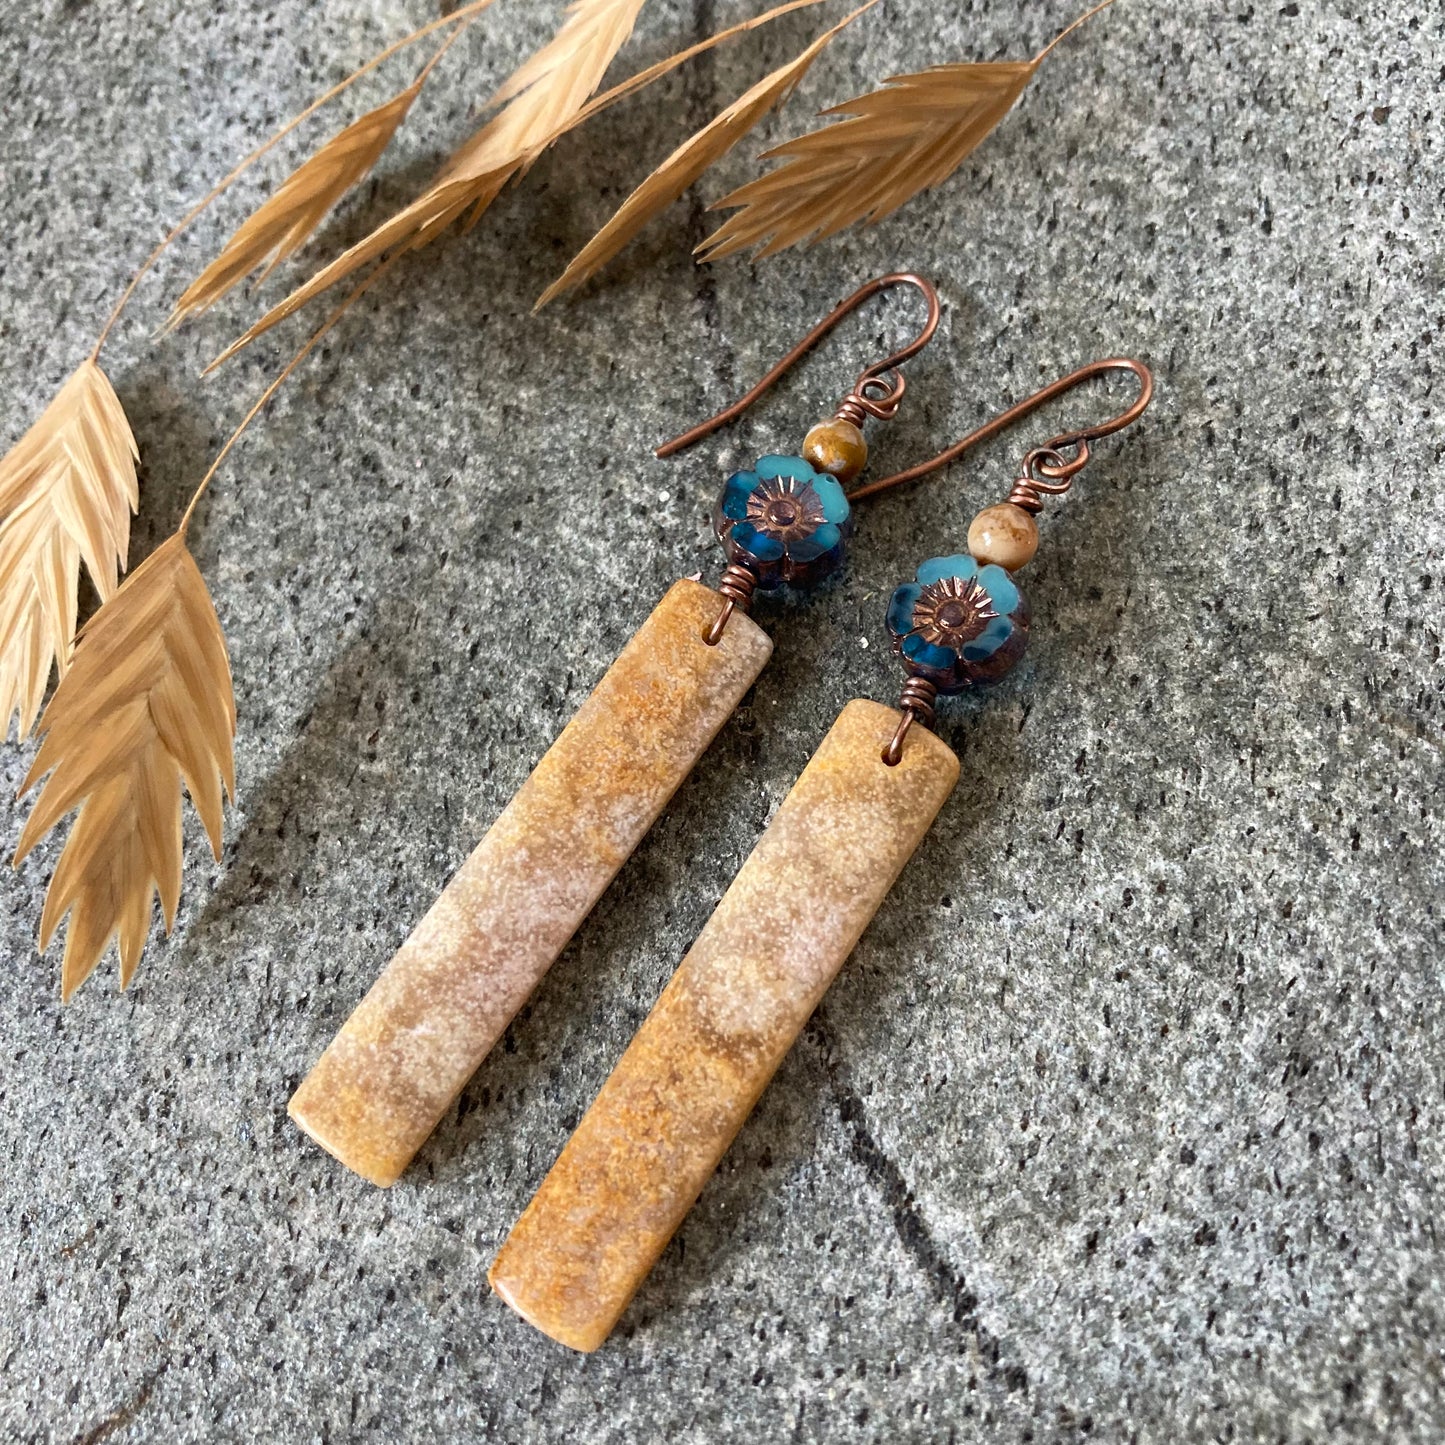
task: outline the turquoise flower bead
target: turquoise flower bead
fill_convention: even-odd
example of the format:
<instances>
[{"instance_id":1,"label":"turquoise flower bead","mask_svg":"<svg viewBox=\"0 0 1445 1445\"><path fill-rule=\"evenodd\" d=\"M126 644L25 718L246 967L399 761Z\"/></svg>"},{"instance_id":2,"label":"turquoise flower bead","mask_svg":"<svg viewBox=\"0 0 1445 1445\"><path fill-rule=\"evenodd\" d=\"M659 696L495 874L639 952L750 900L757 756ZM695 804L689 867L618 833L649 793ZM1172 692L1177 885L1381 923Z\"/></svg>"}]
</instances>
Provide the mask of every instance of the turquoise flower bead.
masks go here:
<instances>
[{"instance_id":1,"label":"turquoise flower bead","mask_svg":"<svg viewBox=\"0 0 1445 1445\"><path fill-rule=\"evenodd\" d=\"M930 559L918 568L915 580L895 589L886 614L894 649L910 673L930 680L944 693L957 693L975 684L996 681L1016 663L1027 645L1030 617L1028 606L1017 583L1004 568L991 564L982 566L970 555Z\"/></svg>"},{"instance_id":2,"label":"turquoise flower bead","mask_svg":"<svg viewBox=\"0 0 1445 1445\"><path fill-rule=\"evenodd\" d=\"M725 484L714 511L714 528L731 561L745 565L757 574L760 586L773 587L786 583L804 585L818 581L841 566L852 527L852 510L839 482L800 457L768 455L758 460L752 469L734 473Z\"/></svg>"}]
</instances>

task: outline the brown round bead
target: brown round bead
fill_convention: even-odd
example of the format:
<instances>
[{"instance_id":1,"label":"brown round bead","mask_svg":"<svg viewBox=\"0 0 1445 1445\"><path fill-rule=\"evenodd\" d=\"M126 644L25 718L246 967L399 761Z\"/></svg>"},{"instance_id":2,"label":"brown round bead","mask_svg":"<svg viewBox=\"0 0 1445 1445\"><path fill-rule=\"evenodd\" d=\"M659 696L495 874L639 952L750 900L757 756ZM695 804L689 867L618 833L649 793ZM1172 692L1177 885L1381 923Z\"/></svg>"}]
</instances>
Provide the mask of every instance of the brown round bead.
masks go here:
<instances>
[{"instance_id":1,"label":"brown round bead","mask_svg":"<svg viewBox=\"0 0 1445 1445\"><path fill-rule=\"evenodd\" d=\"M850 481L862 471L867 459L868 447L860 429L848 420L831 418L812 426L803 441L802 456L817 470L831 475L843 483Z\"/></svg>"},{"instance_id":2,"label":"brown round bead","mask_svg":"<svg viewBox=\"0 0 1445 1445\"><path fill-rule=\"evenodd\" d=\"M980 564L996 564L1011 572L1025 566L1035 555L1039 541L1036 523L1030 514L1013 503L1005 502L988 507L975 516L968 531L968 547L971 554Z\"/></svg>"}]
</instances>

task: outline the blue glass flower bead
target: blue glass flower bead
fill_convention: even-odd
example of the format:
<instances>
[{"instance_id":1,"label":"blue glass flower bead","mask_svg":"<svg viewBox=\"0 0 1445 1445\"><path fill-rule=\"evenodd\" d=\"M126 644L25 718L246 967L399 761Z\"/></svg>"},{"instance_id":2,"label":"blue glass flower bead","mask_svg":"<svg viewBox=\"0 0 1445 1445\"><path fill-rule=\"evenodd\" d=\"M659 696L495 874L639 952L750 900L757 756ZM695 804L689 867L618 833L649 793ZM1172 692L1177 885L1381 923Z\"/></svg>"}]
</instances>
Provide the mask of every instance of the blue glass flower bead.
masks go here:
<instances>
[{"instance_id":1,"label":"blue glass flower bead","mask_svg":"<svg viewBox=\"0 0 1445 1445\"><path fill-rule=\"evenodd\" d=\"M982 566L971 556L961 555L929 560L917 569L916 580L896 588L888 607L887 623L895 648L910 673L929 679L944 693L960 692L973 684L996 681L1021 658L1027 643L1030 613L1019 586L1004 568L990 563Z\"/></svg>"},{"instance_id":2,"label":"blue glass flower bead","mask_svg":"<svg viewBox=\"0 0 1445 1445\"><path fill-rule=\"evenodd\" d=\"M735 472L725 484L714 511L714 527L730 561L748 566L756 573L761 587L775 587L784 583L804 585L816 582L840 567L853 526L851 508L840 482L800 457L771 455L760 458L751 470Z\"/></svg>"}]
</instances>

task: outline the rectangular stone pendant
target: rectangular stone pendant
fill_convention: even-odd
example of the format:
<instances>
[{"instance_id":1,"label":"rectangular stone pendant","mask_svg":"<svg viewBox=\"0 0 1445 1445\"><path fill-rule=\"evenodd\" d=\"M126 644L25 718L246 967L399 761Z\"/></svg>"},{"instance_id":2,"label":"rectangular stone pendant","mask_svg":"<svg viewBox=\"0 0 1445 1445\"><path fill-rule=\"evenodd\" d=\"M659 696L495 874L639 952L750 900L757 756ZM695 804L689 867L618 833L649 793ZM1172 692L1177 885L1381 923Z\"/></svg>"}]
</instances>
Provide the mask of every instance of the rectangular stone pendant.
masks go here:
<instances>
[{"instance_id":1,"label":"rectangular stone pendant","mask_svg":"<svg viewBox=\"0 0 1445 1445\"><path fill-rule=\"evenodd\" d=\"M897 767L881 760L901 717L893 709L855 699L840 714L506 1241L488 1275L496 1293L534 1326L570 1348L590 1352L604 1341L718 1164L792 1043L925 834L957 781L959 760L932 732L914 727Z\"/></svg>"},{"instance_id":2,"label":"rectangular stone pendant","mask_svg":"<svg viewBox=\"0 0 1445 1445\"><path fill-rule=\"evenodd\" d=\"M297 1124L343 1163L377 1185L390 1185L401 1174L760 673L772 652L772 641L748 616L734 614L716 647L702 640L724 602L720 595L693 581L678 581L640 628L376 982L295 1093L288 1110Z\"/></svg>"}]
</instances>

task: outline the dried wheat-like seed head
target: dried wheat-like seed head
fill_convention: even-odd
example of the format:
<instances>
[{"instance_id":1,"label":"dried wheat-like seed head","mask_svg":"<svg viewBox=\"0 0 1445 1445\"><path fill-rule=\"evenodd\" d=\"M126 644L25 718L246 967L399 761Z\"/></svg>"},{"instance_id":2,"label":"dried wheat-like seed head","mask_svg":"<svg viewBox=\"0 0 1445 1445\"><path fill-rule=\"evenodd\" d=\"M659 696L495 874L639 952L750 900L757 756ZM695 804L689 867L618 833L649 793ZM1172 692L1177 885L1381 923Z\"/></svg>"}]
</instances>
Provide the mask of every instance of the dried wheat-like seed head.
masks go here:
<instances>
[{"instance_id":1,"label":"dried wheat-like seed head","mask_svg":"<svg viewBox=\"0 0 1445 1445\"><path fill-rule=\"evenodd\" d=\"M211 370L357 269L389 252L397 254L423 246L468 211L473 224L511 179L573 123L630 31L645 0L578 0L558 34L511 76L494 99L506 107L457 152L434 184L420 197L370 233L265 314L211 363Z\"/></svg>"},{"instance_id":2,"label":"dried wheat-like seed head","mask_svg":"<svg viewBox=\"0 0 1445 1445\"><path fill-rule=\"evenodd\" d=\"M767 75L681 145L647 177L537 301L537 309L591 277L633 240L662 211L678 199L695 181L745 137L776 106L784 102L824 48L842 30L877 1L870 0L816 40L796 58Z\"/></svg>"},{"instance_id":3,"label":"dried wheat-like seed head","mask_svg":"<svg viewBox=\"0 0 1445 1445\"><path fill-rule=\"evenodd\" d=\"M0 463L0 703L0 731L7 731L12 714L18 713L18 735L25 736L34 724L54 664L64 675L75 631L80 562L84 564L102 601L112 596L128 553L130 515L137 508L136 444L120 401L95 360L87 359L71 376L33 426Z\"/></svg>"},{"instance_id":4,"label":"dried wheat-like seed head","mask_svg":"<svg viewBox=\"0 0 1445 1445\"><path fill-rule=\"evenodd\" d=\"M942 65L886 81L882 87L823 113L848 117L772 149L763 158L782 160L782 164L724 197L711 208L737 211L697 249L703 260L713 260L755 245L762 257L805 242L815 242L858 222L873 222L894 211L918 193L945 180L1006 115L1035 72L1042 56L1029 61Z\"/></svg>"},{"instance_id":5,"label":"dried wheat-like seed head","mask_svg":"<svg viewBox=\"0 0 1445 1445\"><path fill-rule=\"evenodd\" d=\"M51 880L41 921L40 947L47 947L63 917L69 912L61 988L66 1000L87 977L112 939L118 938L121 987L130 983L151 924L153 893L158 891L168 932L174 921L181 888L181 793L183 781L219 859L222 833L222 787L233 797L235 710L224 637L206 586L179 532L160 545L81 630L70 668L40 722L43 741L22 792L49 773L20 838L16 864L73 809L77 813Z\"/></svg>"},{"instance_id":6,"label":"dried wheat-like seed head","mask_svg":"<svg viewBox=\"0 0 1445 1445\"><path fill-rule=\"evenodd\" d=\"M275 193L239 227L213 262L193 281L176 303L166 326L168 330L206 311L257 268L266 265L259 281L309 239L338 200L372 170L419 94L425 78L420 76L412 85L337 133L284 181Z\"/></svg>"},{"instance_id":7,"label":"dried wheat-like seed head","mask_svg":"<svg viewBox=\"0 0 1445 1445\"><path fill-rule=\"evenodd\" d=\"M486 176L456 180L435 186L357 243L278 303L220 353L206 368L207 373L221 365L246 346L354 272L389 252L394 257L426 244L481 199L491 200L501 189L515 169L507 165Z\"/></svg>"},{"instance_id":8,"label":"dried wheat-like seed head","mask_svg":"<svg viewBox=\"0 0 1445 1445\"><path fill-rule=\"evenodd\" d=\"M506 107L458 149L440 178L443 182L459 176L484 175L512 161L524 171L593 94L614 57L631 34L645 0L576 0L556 35L509 76L492 100Z\"/></svg>"},{"instance_id":9,"label":"dried wheat-like seed head","mask_svg":"<svg viewBox=\"0 0 1445 1445\"><path fill-rule=\"evenodd\" d=\"M518 121L509 145L490 150L461 148L444 174L421 197L396 214L272 308L212 362L208 370L219 366L265 332L368 263L424 246L467 212L474 221L525 163L572 129L720 43L768 23L785 14L817 4L821 0L788 0L783 4L711 36L633 76L571 112L550 134L539 136ZM553 66L548 72L554 79L535 79L528 90L511 102L499 121L540 85L575 81L571 68ZM599 77L607 67L598 53L589 57ZM616 31L603 31L602 35L609 45Z\"/></svg>"}]
</instances>

